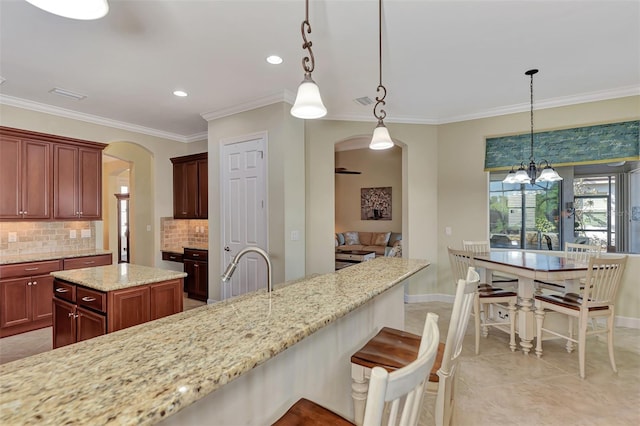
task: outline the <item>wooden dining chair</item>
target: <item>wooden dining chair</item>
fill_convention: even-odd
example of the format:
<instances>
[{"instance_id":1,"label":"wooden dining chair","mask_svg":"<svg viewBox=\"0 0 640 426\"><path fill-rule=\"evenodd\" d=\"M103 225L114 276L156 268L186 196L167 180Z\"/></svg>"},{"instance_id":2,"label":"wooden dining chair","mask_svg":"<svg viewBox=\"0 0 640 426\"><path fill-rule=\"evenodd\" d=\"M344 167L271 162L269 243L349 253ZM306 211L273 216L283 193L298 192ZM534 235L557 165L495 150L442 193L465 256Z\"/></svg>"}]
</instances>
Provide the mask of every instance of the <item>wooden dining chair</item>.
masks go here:
<instances>
[{"instance_id":1,"label":"wooden dining chair","mask_svg":"<svg viewBox=\"0 0 640 426\"><path fill-rule=\"evenodd\" d=\"M435 361L439 344L438 316L433 313L428 313L425 323L422 342L418 355L413 361L400 368L390 372L384 368L377 366L371 370L369 388L362 425L368 426L391 425L414 426L418 424L423 396L424 386ZM306 425L350 425L354 424L343 417L313 402L303 398L294 404L274 425L281 426Z\"/></svg>"},{"instance_id":2,"label":"wooden dining chair","mask_svg":"<svg viewBox=\"0 0 640 426\"><path fill-rule=\"evenodd\" d=\"M463 250L470 251L475 255L488 255L490 252L490 242L486 240L479 241L463 240L462 242ZM501 273L492 273L491 284L495 286L509 287L507 288L511 289L517 288L518 278L512 275Z\"/></svg>"},{"instance_id":3,"label":"wooden dining chair","mask_svg":"<svg viewBox=\"0 0 640 426\"><path fill-rule=\"evenodd\" d=\"M565 294L535 295L535 312L537 332L536 356L541 357L543 352L542 348L543 332L567 340L567 352L573 352L574 343L578 344L578 352L580 377L585 378L586 337L593 334L607 334L609 358L613 371L617 372L614 354L613 339L615 304L618 289L626 264L627 256L619 258L590 258L584 289L581 294L569 293ZM544 327L545 313L551 311L567 315L569 319L568 333L564 334ZM606 318L606 324L605 328L600 328L597 319ZM574 319L577 319L578 337L574 338ZM587 328L591 319L591 331Z\"/></svg>"},{"instance_id":4,"label":"wooden dining chair","mask_svg":"<svg viewBox=\"0 0 640 426\"><path fill-rule=\"evenodd\" d=\"M479 281L479 276L474 268L468 268L466 278L458 281L446 343L439 343L437 358L431 371L427 385L427 392L437 392L435 415L437 425L448 425L452 417L458 361L471 310ZM390 328L384 328L357 352L351 357L355 424L362 424L369 386L367 381L373 368L378 367L391 371L401 368L414 360L423 347L425 335L418 335Z\"/></svg>"},{"instance_id":5,"label":"wooden dining chair","mask_svg":"<svg viewBox=\"0 0 640 426\"><path fill-rule=\"evenodd\" d=\"M566 259L575 260L582 262L587 263L591 257L599 257L603 251L602 246L583 244L565 242L564 249L564 256ZM534 283L538 289L537 294L541 294L541 289L546 289L558 291L566 291L566 284L563 282L547 281L535 280ZM584 285L584 279L581 280L581 285Z\"/></svg>"},{"instance_id":6,"label":"wooden dining chair","mask_svg":"<svg viewBox=\"0 0 640 426\"><path fill-rule=\"evenodd\" d=\"M509 344L511 351L515 351L516 347L515 334L515 322L517 307L517 292L506 290L486 283L481 283L478 287L478 291L474 303L475 347L475 353L479 355L480 343L480 334L484 337L488 337L490 326L502 331L508 333L510 337ZM448 247L450 263L454 281L464 278L465 271L470 266L475 267L473 252L457 250ZM495 312L498 307L504 307L508 312L507 319L495 318Z\"/></svg>"}]
</instances>

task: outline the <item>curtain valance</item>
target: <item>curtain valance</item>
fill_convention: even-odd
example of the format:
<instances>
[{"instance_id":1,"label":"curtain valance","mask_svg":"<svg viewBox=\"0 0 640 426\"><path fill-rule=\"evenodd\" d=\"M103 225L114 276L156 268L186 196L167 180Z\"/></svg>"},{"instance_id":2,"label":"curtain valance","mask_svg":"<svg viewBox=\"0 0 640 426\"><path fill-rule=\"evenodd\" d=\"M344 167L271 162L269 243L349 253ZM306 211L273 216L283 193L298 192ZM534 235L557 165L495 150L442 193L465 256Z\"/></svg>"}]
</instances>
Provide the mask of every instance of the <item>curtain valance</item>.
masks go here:
<instances>
[{"instance_id":1,"label":"curtain valance","mask_svg":"<svg viewBox=\"0 0 640 426\"><path fill-rule=\"evenodd\" d=\"M640 160L640 120L568 129L534 133L534 158L538 162L544 159L552 163L554 167L582 164L591 164L627 160ZM505 170L523 162L528 163L530 155L530 133L491 138L486 138L485 165L485 171Z\"/></svg>"}]
</instances>

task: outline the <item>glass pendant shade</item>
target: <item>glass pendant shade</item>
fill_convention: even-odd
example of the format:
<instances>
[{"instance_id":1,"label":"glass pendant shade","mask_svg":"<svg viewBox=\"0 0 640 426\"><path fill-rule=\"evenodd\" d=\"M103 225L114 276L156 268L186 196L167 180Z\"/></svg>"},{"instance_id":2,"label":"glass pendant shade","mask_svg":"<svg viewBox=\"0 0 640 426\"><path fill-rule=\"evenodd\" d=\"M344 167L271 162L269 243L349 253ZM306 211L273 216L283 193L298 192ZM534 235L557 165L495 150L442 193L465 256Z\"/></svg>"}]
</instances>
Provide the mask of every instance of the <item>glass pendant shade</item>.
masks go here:
<instances>
[{"instance_id":1,"label":"glass pendant shade","mask_svg":"<svg viewBox=\"0 0 640 426\"><path fill-rule=\"evenodd\" d=\"M26 1L39 8L53 14L72 19L83 20L95 20L103 17L109 12L109 6L106 0L26 0Z\"/></svg>"},{"instance_id":2,"label":"glass pendant shade","mask_svg":"<svg viewBox=\"0 0 640 426\"><path fill-rule=\"evenodd\" d=\"M370 143L369 148L375 150L381 150L388 149L394 146L394 144L386 127L382 121L380 121L374 130L372 139Z\"/></svg>"},{"instance_id":3,"label":"glass pendant shade","mask_svg":"<svg viewBox=\"0 0 640 426\"><path fill-rule=\"evenodd\" d=\"M552 167L548 166L543 169L538 180L538 181L545 182L552 182L562 180L562 178Z\"/></svg>"},{"instance_id":4,"label":"glass pendant shade","mask_svg":"<svg viewBox=\"0 0 640 426\"><path fill-rule=\"evenodd\" d=\"M516 173L514 178L516 183L528 183L530 182L530 178L527 172L524 168L520 168Z\"/></svg>"},{"instance_id":5,"label":"glass pendant shade","mask_svg":"<svg viewBox=\"0 0 640 426\"><path fill-rule=\"evenodd\" d=\"M509 171L507 175L503 181L503 183L508 184L510 184L517 183L517 182L515 178L516 173L513 169Z\"/></svg>"},{"instance_id":6,"label":"glass pendant shade","mask_svg":"<svg viewBox=\"0 0 640 426\"><path fill-rule=\"evenodd\" d=\"M290 111L291 114L295 117L305 119L314 119L326 116L327 110L322 101L319 89L317 85L311 77L310 73L305 73L304 79L299 86L294 104Z\"/></svg>"}]
</instances>

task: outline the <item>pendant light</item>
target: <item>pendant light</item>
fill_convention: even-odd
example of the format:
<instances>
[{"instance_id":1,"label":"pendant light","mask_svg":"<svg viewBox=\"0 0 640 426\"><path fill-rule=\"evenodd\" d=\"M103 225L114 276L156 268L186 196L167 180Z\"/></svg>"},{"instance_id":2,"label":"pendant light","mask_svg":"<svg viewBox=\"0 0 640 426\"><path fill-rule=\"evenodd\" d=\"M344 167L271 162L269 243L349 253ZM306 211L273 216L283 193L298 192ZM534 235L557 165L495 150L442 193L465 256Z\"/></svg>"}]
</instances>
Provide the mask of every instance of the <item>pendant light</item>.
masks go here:
<instances>
[{"instance_id":1,"label":"pendant light","mask_svg":"<svg viewBox=\"0 0 640 426\"><path fill-rule=\"evenodd\" d=\"M372 139L369 146L370 149L379 150L389 149L394 146L387 128L384 124L383 120L386 116L385 109L380 108L378 112L378 107L384 106L386 101L384 101L387 92L385 87L382 83L382 0L379 0L379 83L377 90L376 103L373 110L373 114L378 120L377 126L374 130Z\"/></svg>"},{"instance_id":2,"label":"pendant light","mask_svg":"<svg viewBox=\"0 0 640 426\"><path fill-rule=\"evenodd\" d=\"M289 112L295 117L306 119L315 119L320 118L326 115L327 111L322 101L318 87L311 75L315 67L315 62L312 50L312 42L307 40L305 32L311 34L311 27L309 21L309 0L305 0L306 10L305 20L301 23L301 30L303 41L302 48L308 50L309 55L302 58L302 66L305 73L303 81L299 85L295 101L293 106Z\"/></svg>"},{"instance_id":3,"label":"pendant light","mask_svg":"<svg viewBox=\"0 0 640 426\"><path fill-rule=\"evenodd\" d=\"M530 138L530 151L529 164L527 170L523 161L516 172L513 166L503 181L503 183L515 183L524 184L529 183L532 185L536 182L552 182L562 180L562 178L555 170L547 160L542 160L537 166L534 157L534 132L533 109L533 76L540 71L537 69L532 69L525 72L525 75L530 76L530 121L531 125ZM543 163L545 166L538 177L538 169L543 167Z\"/></svg>"},{"instance_id":4,"label":"pendant light","mask_svg":"<svg viewBox=\"0 0 640 426\"><path fill-rule=\"evenodd\" d=\"M53 14L68 18L80 20L95 20L103 17L109 12L109 6L106 0L26 0L26 1L39 8Z\"/></svg>"}]
</instances>

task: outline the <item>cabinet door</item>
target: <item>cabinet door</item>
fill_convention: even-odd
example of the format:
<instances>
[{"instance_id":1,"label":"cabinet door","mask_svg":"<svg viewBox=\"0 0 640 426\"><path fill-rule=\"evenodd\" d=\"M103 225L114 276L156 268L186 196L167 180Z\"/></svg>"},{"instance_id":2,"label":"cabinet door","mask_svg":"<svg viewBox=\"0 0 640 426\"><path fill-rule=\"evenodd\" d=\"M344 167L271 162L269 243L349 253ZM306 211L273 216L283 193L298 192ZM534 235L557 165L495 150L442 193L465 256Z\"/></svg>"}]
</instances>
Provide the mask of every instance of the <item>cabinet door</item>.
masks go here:
<instances>
[{"instance_id":1,"label":"cabinet door","mask_svg":"<svg viewBox=\"0 0 640 426\"><path fill-rule=\"evenodd\" d=\"M54 297L53 304L53 349L68 345L76 342L76 318L75 305L71 303L55 298Z\"/></svg>"},{"instance_id":2,"label":"cabinet door","mask_svg":"<svg viewBox=\"0 0 640 426\"><path fill-rule=\"evenodd\" d=\"M0 281L0 327L5 328L27 323L31 322L31 286L27 284L31 282L29 278L17 278L15 279L8 279Z\"/></svg>"},{"instance_id":3,"label":"cabinet door","mask_svg":"<svg viewBox=\"0 0 640 426\"><path fill-rule=\"evenodd\" d=\"M55 219L77 219L79 214L78 198L78 148L72 146L60 145L55 144L54 148L53 170L54 168L53 184L54 189L53 196L53 214Z\"/></svg>"},{"instance_id":4,"label":"cabinet door","mask_svg":"<svg viewBox=\"0 0 640 426\"><path fill-rule=\"evenodd\" d=\"M177 313L182 312L183 308L183 288L182 280L172 280L150 285L150 320L154 320L160 318Z\"/></svg>"},{"instance_id":5,"label":"cabinet door","mask_svg":"<svg viewBox=\"0 0 640 426\"><path fill-rule=\"evenodd\" d=\"M52 317L53 282L55 277L44 275L42 276L32 277L31 282L31 291L32 321L47 320L51 321Z\"/></svg>"},{"instance_id":6,"label":"cabinet door","mask_svg":"<svg viewBox=\"0 0 640 426\"><path fill-rule=\"evenodd\" d=\"M194 260L184 259L184 267L183 269L187 276L184 280L184 290L189 293L190 298L196 287L195 281L196 279L196 271L195 267L196 263Z\"/></svg>"},{"instance_id":7,"label":"cabinet door","mask_svg":"<svg viewBox=\"0 0 640 426\"><path fill-rule=\"evenodd\" d=\"M28 140L23 140L22 154L22 200L21 204L23 213L22 217L26 219L46 219L50 218L51 166L50 143Z\"/></svg>"},{"instance_id":8,"label":"cabinet door","mask_svg":"<svg viewBox=\"0 0 640 426\"><path fill-rule=\"evenodd\" d=\"M21 186L21 143L19 139L2 135L0 138L0 219L21 219L21 195L22 191Z\"/></svg>"},{"instance_id":9,"label":"cabinet door","mask_svg":"<svg viewBox=\"0 0 640 426\"><path fill-rule=\"evenodd\" d=\"M184 261L185 268L184 270L188 275L186 281L187 292L189 297L197 300L206 301L208 294L208 264L205 262L200 262L188 260Z\"/></svg>"},{"instance_id":10,"label":"cabinet door","mask_svg":"<svg viewBox=\"0 0 640 426\"><path fill-rule=\"evenodd\" d=\"M102 160L101 158L102 152L96 149L88 149L80 148L78 152L79 160L79 187L78 191L79 197L78 205L80 210L79 215L81 219L86 219L97 220L101 219L102 183L102 174L101 170Z\"/></svg>"},{"instance_id":11,"label":"cabinet door","mask_svg":"<svg viewBox=\"0 0 640 426\"><path fill-rule=\"evenodd\" d=\"M197 170L198 172L198 186L197 191L198 201L198 209L197 214L198 218L203 219L208 218L208 160L198 160L197 164L198 164Z\"/></svg>"},{"instance_id":12,"label":"cabinet door","mask_svg":"<svg viewBox=\"0 0 640 426\"><path fill-rule=\"evenodd\" d=\"M150 293L149 286L142 286L109 292L107 306L108 330L109 333L146 322L150 320Z\"/></svg>"},{"instance_id":13,"label":"cabinet door","mask_svg":"<svg viewBox=\"0 0 640 426\"><path fill-rule=\"evenodd\" d=\"M76 341L78 342L89 339L106 334L107 322L105 316L77 306L76 311L77 316L76 319Z\"/></svg>"}]
</instances>

